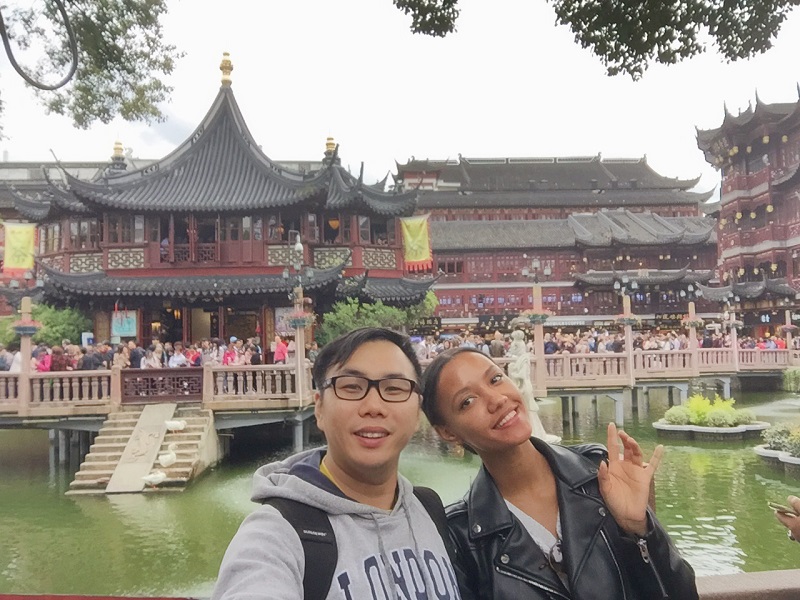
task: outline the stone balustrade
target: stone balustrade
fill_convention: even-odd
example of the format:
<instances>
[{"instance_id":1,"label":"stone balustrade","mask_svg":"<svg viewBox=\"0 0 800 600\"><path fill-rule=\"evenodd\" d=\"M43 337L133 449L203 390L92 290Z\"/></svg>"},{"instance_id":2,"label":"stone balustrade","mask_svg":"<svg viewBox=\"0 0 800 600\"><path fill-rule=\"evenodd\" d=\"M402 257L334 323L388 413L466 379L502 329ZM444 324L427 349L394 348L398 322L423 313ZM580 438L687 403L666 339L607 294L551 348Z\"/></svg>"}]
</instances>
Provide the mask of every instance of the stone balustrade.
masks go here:
<instances>
[{"instance_id":1,"label":"stone balustrade","mask_svg":"<svg viewBox=\"0 0 800 600\"><path fill-rule=\"evenodd\" d=\"M209 366L203 368L102 370L41 373L18 373L0 372L0 415L39 416L43 417L98 414L106 414L121 404L157 402L161 399L182 402L201 402L206 409L229 410L303 408L312 402L311 366L306 360L302 389L298 389L295 365ZM597 391L670 380L678 380L701 376L724 376L750 372L779 372L794 365L800 366L800 350L738 349L738 371L735 367L733 349L697 349L676 351L635 351L628 353L552 354L544 355L543 383L535 381L539 357L531 354L531 377L536 389L542 391L574 390L583 388ZM500 357L498 364L505 365L512 359Z\"/></svg>"}]
</instances>

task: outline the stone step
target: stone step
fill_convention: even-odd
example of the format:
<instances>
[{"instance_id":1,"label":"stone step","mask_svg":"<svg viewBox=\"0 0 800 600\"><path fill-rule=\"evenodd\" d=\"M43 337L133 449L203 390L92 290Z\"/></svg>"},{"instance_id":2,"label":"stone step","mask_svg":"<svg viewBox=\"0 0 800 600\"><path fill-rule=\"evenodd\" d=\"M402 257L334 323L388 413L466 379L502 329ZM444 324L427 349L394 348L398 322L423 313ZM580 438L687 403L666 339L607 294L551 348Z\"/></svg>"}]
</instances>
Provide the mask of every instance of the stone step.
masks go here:
<instances>
[{"instance_id":1,"label":"stone step","mask_svg":"<svg viewBox=\"0 0 800 600\"><path fill-rule=\"evenodd\" d=\"M192 470L196 461L194 457L188 457L186 458L180 458L174 463L168 467L161 467L157 460L156 461L153 468L157 470L163 470L168 472L177 471L181 471L187 470L191 475L191 470Z\"/></svg>"},{"instance_id":2,"label":"stone step","mask_svg":"<svg viewBox=\"0 0 800 600\"><path fill-rule=\"evenodd\" d=\"M80 471L90 471L94 472L100 470L113 472L117 465L118 461L114 460L111 461L107 460L103 461L99 460L95 460L91 461L87 460L82 463L80 467Z\"/></svg>"},{"instance_id":3,"label":"stone step","mask_svg":"<svg viewBox=\"0 0 800 600\"><path fill-rule=\"evenodd\" d=\"M88 490L92 489L99 490L104 490L108 483L111 477L104 477L95 479L73 480L70 484L70 490Z\"/></svg>"},{"instance_id":4,"label":"stone step","mask_svg":"<svg viewBox=\"0 0 800 600\"><path fill-rule=\"evenodd\" d=\"M163 482L157 486L145 486L143 493L155 493L171 491L172 492L178 492L183 491L189 482L189 477L177 477L175 478L168 478Z\"/></svg>"},{"instance_id":5,"label":"stone step","mask_svg":"<svg viewBox=\"0 0 800 600\"><path fill-rule=\"evenodd\" d=\"M94 480L102 478L106 478L110 479L114 471L114 468L102 470L98 469L99 470L83 471L84 470L78 471L75 475L75 481L79 481Z\"/></svg>"},{"instance_id":6,"label":"stone step","mask_svg":"<svg viewBox=\"0 0 800 600\"><path fill-rule=\"evenodd\" d=\"M112 451L108 452L104 451L91 451L85 458L85 462L95 462L112 461L116 463L121 458L122 452L122 448L118 451Z\"/></svg>"},{"instance_id":7,"label":"stone step","mask_svg":"<svg viewBox=\"0 0 800 600\"><path fill-rule=\"evenodd\" d=\"M203 431L191 432L184 431L180 432L172 433L167 433L164 438L165 443L175 442L198 441L202 438Z\"/></svg>"},{"instance_id":8,"label":"stone step","mask_svg":"<svg viewBox=\"0 0 800 600\"><path fill-rule=\"evenodd\" d=\"M119 435L126 435L130 436L135 428L135 425L128 426L123 425L119 426L104 426L98 431L98 436Z\"/></svg>"},{"instance_id":9,"label":"stone step","mask_svg":"<svg viewBox=\"0 0 800 600\"><path fill-rule=\"evenodd\" d=\"M127 444L127 440L124 442L97 442L93 443L90 447L90 454L96 452L115 452L119 451L120 456Z\"/></svg>"}]
</instances>

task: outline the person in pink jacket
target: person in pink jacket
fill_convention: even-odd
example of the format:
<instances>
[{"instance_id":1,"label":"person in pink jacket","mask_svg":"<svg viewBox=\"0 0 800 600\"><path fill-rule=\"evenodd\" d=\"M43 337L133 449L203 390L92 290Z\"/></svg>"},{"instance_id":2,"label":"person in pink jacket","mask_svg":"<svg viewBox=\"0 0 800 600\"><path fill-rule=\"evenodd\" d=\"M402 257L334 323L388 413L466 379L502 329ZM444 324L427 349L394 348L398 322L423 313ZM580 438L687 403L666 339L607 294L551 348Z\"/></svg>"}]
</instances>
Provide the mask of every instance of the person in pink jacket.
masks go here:
<instances>
[{"instance_id":1,"label":"person in pink jacket","mask_svg":"<svg viewBox=\"0 0 800 600\"><path fill-rule=\"evenodd\" d=\"M275 338L274 363L277 364L285 364L288 354L288 348L287 344L283 341L280 335L276 335Z\"/></svg>"}]
</instances>

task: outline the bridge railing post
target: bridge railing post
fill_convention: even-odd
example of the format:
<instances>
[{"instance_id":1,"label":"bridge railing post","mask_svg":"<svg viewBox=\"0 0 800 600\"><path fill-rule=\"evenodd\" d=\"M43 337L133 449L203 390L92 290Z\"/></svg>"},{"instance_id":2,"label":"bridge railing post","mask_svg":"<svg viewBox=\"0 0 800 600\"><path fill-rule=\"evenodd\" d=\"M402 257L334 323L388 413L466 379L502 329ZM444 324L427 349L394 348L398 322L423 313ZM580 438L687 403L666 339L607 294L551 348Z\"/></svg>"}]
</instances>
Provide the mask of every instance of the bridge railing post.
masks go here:
<instances>
[{"instance_id":1,"label":"bridge railing post","mask_svg":"<svg viewBox=\"0 0 800 600\"><path fill-rule=\"evenodd\" d=\"M689 329L689 337L690 363L691 377L698 377L700 372L698 347L699 347L697 336L697 329L693 324ZM689 318L690 322L694 322L696 319L696 314L695 303L692 301L688 303Z\"/></svg>"},{"instance_id":2,"label":"bridge railing post","mask_svg":"<svg viewBox=\"0 0 800 600\"><path fill-rule=\"evenodd\" d=\"M203 366L202 396L202 406L205 408L208 403L214 400L214 373L211 365L207 364Z\"/></svg>"},{"instance_id":3,"label":"bridge railing post","mask_svg":"<svg viewBox=\"0 0 800 600\"><path fill-rule=\"evenodd\" d=\"M122 401L123 386L122 385L122 368L118 365L113 365L111 369L110 380L110 394L109 403L112 412L117 412L120 408Z\"/></svg>"}]
</instances>

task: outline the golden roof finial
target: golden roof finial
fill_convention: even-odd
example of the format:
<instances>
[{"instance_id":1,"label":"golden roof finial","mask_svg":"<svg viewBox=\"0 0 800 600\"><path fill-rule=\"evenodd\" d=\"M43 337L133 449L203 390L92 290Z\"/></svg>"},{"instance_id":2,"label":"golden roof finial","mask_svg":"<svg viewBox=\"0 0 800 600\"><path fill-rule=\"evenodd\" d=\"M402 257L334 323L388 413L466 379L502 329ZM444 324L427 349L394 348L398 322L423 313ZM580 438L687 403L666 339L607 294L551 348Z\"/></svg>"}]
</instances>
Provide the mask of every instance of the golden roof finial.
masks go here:
<instances>
[{"instance_id":1,"label":"golden roof finial","mask_svg":"<svg viewBox=\"0 0 800 600\"><path fill-rule=\"evenodd\" d=\"M233 66L228 52L223 52L223 58L219 68L222 73L222 77L221 82L223 86L230 86L232 82L231 78L231 74L233 70Z\"/></svg>"},{"instance_id":2,"label":"golden roof finial","mask_svg":"<svg viewBox=\"0 0 800 600\"><path fill-rule=\"evenodd\" d=\"M329 136L326 140L326 144L325 148L327 153L333 153L335 149L336 145L336 144L333 137Z\"/></svg>"},{"instance_id":3,"label":"golden roof finial","mask_svg":"<svg viewBox=\"0 0 800 600\"><path fill-rule=\"evenodd\" d=\"M116 158L120 158L124 157L124 147L121 141L117 140L114 144L113 149L113 154L112 156Z\"/></svg>"}]
</instances>

